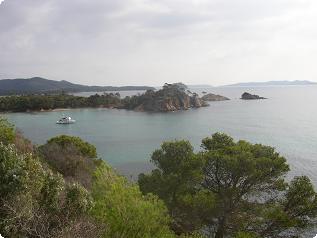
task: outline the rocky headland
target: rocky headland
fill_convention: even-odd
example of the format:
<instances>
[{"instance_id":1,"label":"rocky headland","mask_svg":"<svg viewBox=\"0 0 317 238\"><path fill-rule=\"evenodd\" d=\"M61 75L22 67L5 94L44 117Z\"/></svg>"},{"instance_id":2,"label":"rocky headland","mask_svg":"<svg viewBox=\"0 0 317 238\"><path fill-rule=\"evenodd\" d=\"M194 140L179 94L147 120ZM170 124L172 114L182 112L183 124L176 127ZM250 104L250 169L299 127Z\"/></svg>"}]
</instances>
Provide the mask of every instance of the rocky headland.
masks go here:
<instances>
[{"instance_id":1,"label":"rocky headland","mask_svg":"<svg viewBox=\"0 0 317 238\"><path fill-rule=\"evenodd\" d=\"M123 108L131 110L140 111L165 112L183 110L187 110L191 108L198 108L208 106L208 103L206 102L195 93L190 92L187 88L187 86L181 83L176 83L172 84L165 84L162 89L157 91L151 90L147 90L144 94L130 97L126 97L123 101Z\"/></svg>"},{"instance_id":2,"label":"rocky headland","mask_svg":"<svg viewBox=\"0 0 317 238\"><path fill-rule=\"evenodd\" d=\"M251 94L246 92L244 92L241 97L242 100L254 100L267 99L267 98L256 95Z\"/></svg>"}]
</instances>

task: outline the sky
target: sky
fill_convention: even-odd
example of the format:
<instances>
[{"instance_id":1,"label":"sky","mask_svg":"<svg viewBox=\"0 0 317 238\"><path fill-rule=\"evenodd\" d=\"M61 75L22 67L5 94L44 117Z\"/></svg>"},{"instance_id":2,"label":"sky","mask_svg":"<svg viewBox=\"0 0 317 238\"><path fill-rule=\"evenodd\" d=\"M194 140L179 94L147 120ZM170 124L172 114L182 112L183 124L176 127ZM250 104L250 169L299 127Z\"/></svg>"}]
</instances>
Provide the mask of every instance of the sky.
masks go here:
<instances>
[{"instance_id":1,"label":"sky","mask_svg":"<svg viewBox=\"0 0 317 238\"><path fill-rule=\"evenodd\" d=\"M90 85L161 85L167 82L183 82L187 84L198 84L221 85L242 82L281 80L306 80L317 81L317 0L160 0L4 0L0 5L0 79L39 76L55 80L61 80Z\"/></svg>"}]
</instances>

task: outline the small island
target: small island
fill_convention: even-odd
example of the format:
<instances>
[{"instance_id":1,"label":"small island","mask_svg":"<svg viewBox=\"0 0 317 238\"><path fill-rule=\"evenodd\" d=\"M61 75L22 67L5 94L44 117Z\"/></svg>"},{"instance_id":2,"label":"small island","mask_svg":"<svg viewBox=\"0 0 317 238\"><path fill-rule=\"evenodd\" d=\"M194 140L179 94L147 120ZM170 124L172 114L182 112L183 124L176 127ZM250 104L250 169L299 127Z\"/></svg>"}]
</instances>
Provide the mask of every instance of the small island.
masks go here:
<instances>
[{"instance_id":1,"label":"small island","mask_svg":"<svg viewBox=\"0 0 317 238\"><path fill-rule=\"evenodd\" d=\"M229 98L219 95L210 93L205 95L202 98L202 100L207 101L223 101L230 100Z\"/></svg>"},{"instance_id":2,"label":"small island","mask_svg":"<svg viewBox=\"0 0 317 238\"><path fill-rule=\"evenodd\" d=\"M208 106L207 102L206 102L195 93L190 92L187 88L187 86L182 83L178 83L170 84L166 83L163 88L157 91L151 90L147 90L144 94L135 96L129 97L124 98L122 102L123 106L120 108L131 110L139 111L160 112L167 112L172 111L187 110L191 108L198 108Z\"/></svg>"},{"instance_id":3,"label":"small island","mask_svg":"<svg viewBox=\"0 0 317 238\"><path fill-rule=\"evenodd\" d=\"M254 100L267 99L267 98L256 95L251 94L247 92L244 92L241 97L242 100Z\"/></svg>"}]
</instances>

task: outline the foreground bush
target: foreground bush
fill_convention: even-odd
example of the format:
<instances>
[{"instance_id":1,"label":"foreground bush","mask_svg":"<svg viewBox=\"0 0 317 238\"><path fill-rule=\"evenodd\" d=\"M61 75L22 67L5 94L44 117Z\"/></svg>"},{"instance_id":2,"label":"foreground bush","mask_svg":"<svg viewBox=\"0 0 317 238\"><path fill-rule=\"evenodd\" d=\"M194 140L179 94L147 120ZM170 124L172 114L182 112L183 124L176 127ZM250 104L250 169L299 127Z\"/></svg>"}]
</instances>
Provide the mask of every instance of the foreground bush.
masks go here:
<instances>
[{"instance_id":1,"label":"foreground bush","mask_svg":"<svg viewBox=\"0 0 317 238\"><path fill-rule=\"evenodd\" d=\"M14 145L6 146L0 143L0 155L1 173L0 188L1 193L0 208L0 233L6 237L60 237L62 233L73 229L73 232L77 232L73 228L78 222L82 222L82 218L90 211L92 205L92 201L88 192L81 186L77 184L65 184L64 180L59 174L55 174L48 169L44 169L39 159L31 154L19 155ZM94 223L86 219L85 224L90 226L92 235L98 232ZM80 237L84 237L89 234L84 232Z\"/></svg>"},{"instance_id":2,"label":"foreground bush","mask_svg":"<svg viewBox=\"0 0 317 238\"><path fill-rule=\"evenodd\" d=\"M63 175L64 179L68 182L78 182L82 185L87 189L91 189L93 177L94 172L96 168L100 163L100 160L95 158L97 157L96 148L92 145L88 143L77 137L62 135L53 138L47 141L47 143L39 147L39 151L41 155L48 164L53 170L58 172Z\"/></svg>"},{"instance_id":3,"label":"foreground bush","mask_svg":"<svg viewBox=\"0 0 317 238\"><path fill-rule=\"evenodd\" d=\"M53 138L37 150L32 147L19 133L15 133L14 128L4 120L0 129L0 131L9 131L13 137L2 137L6 140L0 143L0 233L5 237L102 237L110 238L115 237L175 237L169 229L170 218L163 202L153 195L143 196L137 185L129 183L126 179L118 175L104 162L97 159L95 147L77 137L61 136ZM17 146L9 142L17 142Z\"/></svg>"},{"instance_id":4,"label":"foreground bush","mask_svg":"<svg viewBox=\"0 0 317 238\"><path fill-rule=\"evenodd\" d=\"M115 174L110 167L104 164L96 170L95 177L95 181L93 186L92 195L95 201L95 205L92 210L92 215L101 222L107 224L107 228L104 237L124 237L137 238L174 237L170 231L168 225L170 221L165 205L153 195L149 195L143 196L140 191L138 186L129 183L126 179Z\"/></svg>"},{"instance_id":5,"label":"foreground bush","mask_svg":"<svg viewBox=\"0 0 317 238\"><path fill-rule=\"evenodd\" d=\"M13 143L15 136L15 134L13 126L6 120L0 116L0 142L2 142L4 144L8 144Z\"/></svg>"},{"instance_id":6,"label":"foreground bush","mask_svg":"<svg viewBox=\"0 0 317 238\"><path fill-rule=\"evenodd\" d=\"M92 145L87 142L83 141L81 138L72 136L62 135L50 139L47 143L50 144L56 144L62 147L62 148L66 148L70 146L72 146L76 148L79 153L81 153L81 155L86 156L90 158L96 158L97 156L97 154L95 146Z\"/></svg>"}]
</instances>

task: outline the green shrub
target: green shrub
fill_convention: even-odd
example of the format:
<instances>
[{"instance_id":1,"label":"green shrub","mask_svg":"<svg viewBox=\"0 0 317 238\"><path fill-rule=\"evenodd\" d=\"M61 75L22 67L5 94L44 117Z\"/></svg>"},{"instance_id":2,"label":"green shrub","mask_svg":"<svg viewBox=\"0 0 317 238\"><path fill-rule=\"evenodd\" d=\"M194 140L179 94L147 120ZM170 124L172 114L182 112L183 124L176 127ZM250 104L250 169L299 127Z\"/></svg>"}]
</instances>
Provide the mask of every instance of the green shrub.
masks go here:
<instances>
[{"instance_id":1,"label":"green shrub","mask_svg":"<svg viewBox=\"0 0 317 238\"><path fill-rule=\"evenodd\" d=\"M71 146L75 146L78 150L83 156L87 156L91 158L96 158L97 156L97 154L95 146L92 145L87 142L83 141L82 139L78 137L65 135L61 135L61 136L54 137L47 141L47 144L52 144L54 143L63 147Z\"/></svg>"},{"instance_id":2,"label":"green shrub","mask_svg":"<svg viewBox=\"0 0 317 238\"><path fill-rule=\"evenodd\" d=\"M92 205L91 197L87 191L80 184L67 185L61 175L52 171L42 164L37 156L30 154L19 154L14 145L4 145L0 142L0 233L6 237L65 237L60 234L67 234L71 237L85 237L98 234L99 228L92 219L88 216L88 212Z\"/></svg>"},{"instance_id":3,"label":"green shrub","mask_svg":"<svg viewBox=\"0 0 317 238\"><path fill-rule=\"evenodd\" d=\"M50 166L53 170L58 172L62 174L65 180L72 183L77 182L84 186L86 189L91 190L92 177L97 165L98 165L100 160L96 159L97 155L96 148L92 145L78 137L69 136L65 135L61 135L50 139L47 143L39 147L40 154L43 158Z\"/></svg>"},{"instance_id":4,"label":"green shrub","mask_svg":"<svg viewBox=\"0 0 317 238\"><path fill-rule=\"evenodd\" d=\"M23 178L26 172L24 169L25 163L24 156L18 155L13 145L6 146L0 142L0 198L4 198L10 195L15 193L23 188Z\"/></svg>"},{"instance_id":5,"label":"green shrub","mask_svg":"<svg viewBox=\"0 0 317 238\"><path fill-rule=\"evenodd\" d=\"M75 184L67 185L66 190L65 207L71 216L80 216L89 212L93 205L93 202L91 197L88 191L78 183L73 183Z\"/></svg>"},{"instance_id":6,"label":"green shrub","mask_svg":"<svg viewBox=\"0 0 317 238\"><path fill-rule=\"evenodd\" d=\"M13 125L12 125L5 119L0 116L0 142L2 142L4 144L10 144L14 142L15 135L15 131Z\"/></svg>"},{"instance_id":7,"label":"green shrub","mask_svg":"<svg viewBox=\"0 0 317 238\"><path fill-rule=\"evenodd\" d=\"M150 194L145 196L142 195L137 185L133 185L127 182L126 179L115 174L110 167L103 163L96 171L92 194L94 199L95 205L92 211L92 215L98 220L106 224L106 230L103 237L153 238L171 237L175 237L169 230L168 226L170 219L167 214L167 210L162 201L158 200L156 196Z\"/></svg>"}]
</instances>

